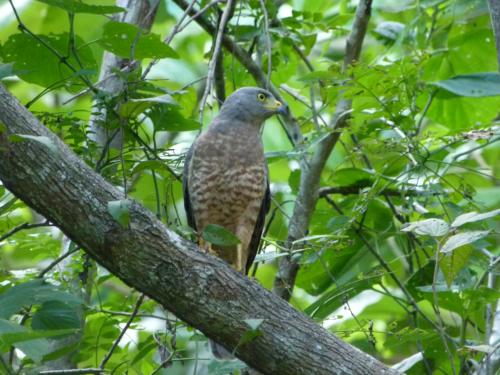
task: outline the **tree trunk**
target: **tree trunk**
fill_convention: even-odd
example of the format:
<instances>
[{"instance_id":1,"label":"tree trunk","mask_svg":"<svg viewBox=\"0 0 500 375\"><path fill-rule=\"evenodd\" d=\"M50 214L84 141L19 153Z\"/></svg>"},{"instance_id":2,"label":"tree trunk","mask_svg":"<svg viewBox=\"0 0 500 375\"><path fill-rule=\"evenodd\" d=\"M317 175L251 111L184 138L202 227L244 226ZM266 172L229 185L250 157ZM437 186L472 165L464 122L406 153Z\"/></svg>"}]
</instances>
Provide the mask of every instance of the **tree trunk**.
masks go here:
<instances>
[{"instance_id":1,"label":"tree trunk","mask_svg":"<svg viewBox=\"0 0 500 375\"><path fill-rule=\"evenodd\" d=\"M93 171L0 85L0 178L9 190L60 228L68 236L111 272L128 284L159 302L167 309L208 336L222 343L231 350L237 346L236 356L265 374L388 374L396 372L334 336L264 288L233 270L221 260L198 251L195 245L170 231L147 210L135 201L129 201L130 224L125 229L108 213L108 202L123 199L122 193ZM249 328L244 319L264 319L259 327L260 335L249 342L237 345ZM45 137L20 140L12 134Z\"/></svg>"}]
</instances>

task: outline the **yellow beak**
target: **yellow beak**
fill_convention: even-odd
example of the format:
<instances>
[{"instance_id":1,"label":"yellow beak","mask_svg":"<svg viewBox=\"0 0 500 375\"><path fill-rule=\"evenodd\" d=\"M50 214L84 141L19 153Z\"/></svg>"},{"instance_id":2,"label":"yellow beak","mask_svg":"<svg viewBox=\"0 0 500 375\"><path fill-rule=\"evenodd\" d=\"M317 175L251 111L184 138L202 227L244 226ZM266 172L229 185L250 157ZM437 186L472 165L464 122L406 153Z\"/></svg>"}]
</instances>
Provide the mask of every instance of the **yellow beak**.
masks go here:
<instances>
[{"instance_id":1,"label":"yellow beak","mask_svg":"<svg viewBox=\"0 0 500 375\"><path fill-rule=\"evenodd\" d=\"M268 110L283 114L287 114L287 108L280 101L276 100L273 98L267 98L263 105Z\"/></svg>"}]
</instances>

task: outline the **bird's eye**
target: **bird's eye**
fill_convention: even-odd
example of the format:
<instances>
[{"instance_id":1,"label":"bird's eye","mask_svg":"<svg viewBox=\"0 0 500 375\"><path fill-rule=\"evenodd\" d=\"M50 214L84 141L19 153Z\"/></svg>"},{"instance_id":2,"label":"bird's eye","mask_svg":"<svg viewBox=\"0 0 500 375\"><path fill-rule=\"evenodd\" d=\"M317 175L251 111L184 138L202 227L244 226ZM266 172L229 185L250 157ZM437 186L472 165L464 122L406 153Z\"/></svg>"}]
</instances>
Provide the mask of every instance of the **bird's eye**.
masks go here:
<instances>
[{"instance_id":1,"label":"bird's eye","mask_svg":"<svg viewBox=\"0 0 500 375\"><path fill-rule=\"evenodd\" d=\"M265 94L261 93L260 92L257 96L259 101L263 102L264 101L266 97Z\"/></svg>"}]
</instances>

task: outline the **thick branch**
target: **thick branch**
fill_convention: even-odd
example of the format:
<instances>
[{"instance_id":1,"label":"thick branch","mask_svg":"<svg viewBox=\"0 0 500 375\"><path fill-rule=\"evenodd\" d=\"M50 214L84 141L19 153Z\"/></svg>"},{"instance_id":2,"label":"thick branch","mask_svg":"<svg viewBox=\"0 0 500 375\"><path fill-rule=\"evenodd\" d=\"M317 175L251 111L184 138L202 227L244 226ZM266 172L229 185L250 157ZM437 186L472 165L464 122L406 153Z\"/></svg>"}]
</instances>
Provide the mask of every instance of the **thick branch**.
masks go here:
<instances>
[{"instance_id":1,"label":"thick branch","mask_svg":"<svg viewBox=\"0 0 500 375\"><path fill-rule=\"evenodd\" d=\"M321 142L312 157L301 164L301 177L299 189L292 217L289 222L287 243L289 248L293 242L307 235L310 221L317 201L321 174L328 158L340 137L341 130L347 123L348 116L351 110L351 100L340 99L337 106L331 133ZM351 32L347 40L344 62L344 70L351 64L358 60L371 12L371 0L360 0L355 17ZM277 275L275 279L273 291L282 298L290 300L299 266L296 260L289 256L281 259Z\"/></svg>"},{"instance_id":2,"label":"thick branch","mask_svg":"<svg viewBox=\"0 0 500 375\"><path fill-rule=\"evenodd\" d=\"M259 285L233 270L221 260L198 251L195 245L170 231L150 212L134 201L129 201L130 225L124 229L108 212L108 202L122 199L122 193L93 171L0 85L0 120L7 129L0 134L0 178L9 190L60 228L69 237L111 272L133 287L161 303L165 308L230 349L237 347L236 355L253 367L266 374L377 374L394 372L379 362L338 339ZM265 319L259 328L261 335L247 344L238 345L239 340L249 328L243 320L252 318ZM9 139L13 133L48 137L58 151L33 140L13 142Z\"/></svg>"}]
</instances>

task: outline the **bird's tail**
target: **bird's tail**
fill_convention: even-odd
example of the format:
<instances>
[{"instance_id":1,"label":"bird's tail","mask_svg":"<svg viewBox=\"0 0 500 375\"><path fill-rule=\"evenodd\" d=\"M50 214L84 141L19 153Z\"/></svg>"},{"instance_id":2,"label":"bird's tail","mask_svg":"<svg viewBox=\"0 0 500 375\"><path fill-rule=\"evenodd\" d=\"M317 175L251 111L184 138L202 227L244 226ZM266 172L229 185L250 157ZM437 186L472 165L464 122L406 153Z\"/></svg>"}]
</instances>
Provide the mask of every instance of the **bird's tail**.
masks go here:
<instances>
[{"instance_id":1,"label":"bird's tail","mask_svg":"<svg viewBox=\"0 0 500 375\"><path fill-rule=\"evenodd\" d=\"M209 341L211 350L214 356L218 359L231 360L236 358L226 349L226 348L214 341L210 339Z\"/></svg>"}]
</instances>

